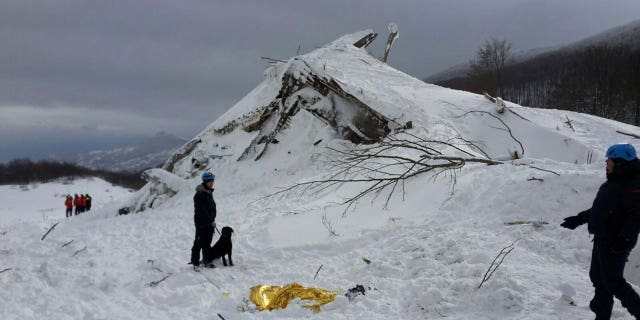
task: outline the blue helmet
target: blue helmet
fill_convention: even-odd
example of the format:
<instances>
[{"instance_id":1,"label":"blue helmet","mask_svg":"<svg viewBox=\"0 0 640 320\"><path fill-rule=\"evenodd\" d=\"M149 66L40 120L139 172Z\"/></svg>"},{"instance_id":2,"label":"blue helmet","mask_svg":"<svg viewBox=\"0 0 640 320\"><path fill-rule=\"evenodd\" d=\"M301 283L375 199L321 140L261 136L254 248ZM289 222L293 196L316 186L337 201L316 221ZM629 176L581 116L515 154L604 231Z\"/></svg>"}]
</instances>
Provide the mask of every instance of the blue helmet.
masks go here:
<instances>
[{"instance_id":1,"label":"blue helmet","mask_svg":"<svg viewBox=\"0 0 640 320\"><path fill-rule=\"evenodd\" d=\"M207 171L202 174L202 180L203 182L214 181L215 179L215 175L208 171Z\"/></svg>"},{"instance_id":2,"label":"blue helmet","mask_svg":"<svg viewBox=\"0 0 640 320\"><path fill-rule=\"evenodd\" d=\"M631 144L625 143L621 143L619 144L615 144L609 147L606 153L606 157L610 159L622 159L626 161L630 161L635 160L637 156L635 148Z\"/></svg>"}]
</instances>

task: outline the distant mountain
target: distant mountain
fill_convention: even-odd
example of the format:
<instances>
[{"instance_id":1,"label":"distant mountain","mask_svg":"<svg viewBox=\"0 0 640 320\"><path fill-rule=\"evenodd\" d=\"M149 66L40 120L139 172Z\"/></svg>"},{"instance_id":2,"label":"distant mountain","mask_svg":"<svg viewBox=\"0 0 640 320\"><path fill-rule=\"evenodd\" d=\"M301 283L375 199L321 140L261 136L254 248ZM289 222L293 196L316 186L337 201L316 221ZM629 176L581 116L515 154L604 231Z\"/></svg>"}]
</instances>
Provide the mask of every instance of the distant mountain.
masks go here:
<instances>
[{"instance_id":1,"label":"distant mountain","mask_svg":"<svg viewBox=\"0 0 640 320\"><path fill-rule=\"evenodd\" d=\"M109 150L97 150L78 154L68 159L63 159L82 166L94 169L102 169L112 171L116 171L137 172L148 168L161 166L173 153L175 150L184 144L187 140L165 132L158 132L157 134L137 144L120 148Z\"/></svg>"},{"instance_id":2,"label":"distant mountain","mask_svg":"<svg viewBox=\"0 0 640 320\"><path fill-rule=\"evenodd\" d=\"M538 48L514 53L512 58L507 65L513 65L526 62L548 54L566 54L571 52L589 47L598 46L612 46L625 45L635 50L640 49L640 19L621 26L612 28L598 34L583 39L565 46L561 46ZM465 61L429 76L425 78L426 82L438 84L448 81L452 79L466 77L466 73L469 67L469 61Z\"/></svg>"}]
</instances>

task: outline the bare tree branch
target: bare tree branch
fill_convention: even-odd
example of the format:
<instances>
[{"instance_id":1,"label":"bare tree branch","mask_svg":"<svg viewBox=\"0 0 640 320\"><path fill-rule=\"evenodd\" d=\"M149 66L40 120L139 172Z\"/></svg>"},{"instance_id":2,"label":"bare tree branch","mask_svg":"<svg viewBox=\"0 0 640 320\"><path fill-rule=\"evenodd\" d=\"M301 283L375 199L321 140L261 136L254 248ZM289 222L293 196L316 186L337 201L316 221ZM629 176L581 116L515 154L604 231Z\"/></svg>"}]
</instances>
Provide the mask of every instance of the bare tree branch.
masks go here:
<instances>
[{"instance_id":1,"label":"bare tree branch","mask_svg":"<svg viewBox=\"0 0 640 320\"><path fill-rule=\"evenodd\" d=\"M170 273L168 274L159 280L155 281L153 281L147 284L148 287L155 287L160 284L160 283L164 281L172 275L172 273Z\"/></svg>"},{"instance_id":2,"label":"bare tree branch","mask_svg":"<svg viewBox=\"0 0 640 320\"><path fill-rule=\"evenodd\" d=\"M74 240L72 240L68 242L63 244L61 247L65 247L72 243Z\"/></svg>"},{"instance_id":3,"label":"bare tree branch","mask_svg":"<svg viewBox=\"0 0 640 320\"><path fill-rule=\"evenodd\" d=\"M514 164L512 165L519 166L527 166L533 169L534 169L546 172L551 173L557 176L560 176L560 174L554 171L537 167L532 165L526 164Z\"/></svg>"},{"instance_id":4,"label":"bare tree branch","mask_svg":"<svg viewBox=\"0 0 640 320\"><path fill-rule=\"evenodd\" d=\"M466 143L466 145L473 147L488 159L492 158L481 148L475 142L468 140L465 139L460 136L459 135L458 139ZM467 153L471 156L473 156L474 155Z\"/></svg>"},{"instance_id":5,"label":"bare tree branch","mask_svg":"<svg viewBox=\"0 0 640 320\"><path fill-rule=\"evenodd\" d=\"M314 279L315 281L317 277L320 270L323 266L321 263L321 266L318 268L316 273L315 274Z\"/></svg>"},{"instance_id":6,"label":"bare tree branch","mask_svg":"<svg viewBox=\"0 0 640 320\"><path fill-rule=\"evenodd\" d=\"M331 236L337 236L337 234L335 231L335 230L328 219L327 220L326 214L323 214L322 219L322 223L329 232Z\"/></svg>"},{"instance_id":7,"label":"bare tree branch","mask_svg":"<svg viewBox=\"0 0 640 320\"><path fill-rule=\"evenodd\" d=\"M640 136L634 134L623 132L618 130L615 132L621 134L625 135L630 136L637 139L638 138L640 138Z\"/></svg>"},{"instance_id":8,"label":"bare tree branch","mask_svg":"<svg viewBox=\"0 0 640 320\"><path fill-rule=\"evenodd\" d=\"M1 273L12 270L12 268L8 268L1 270L0 273Z\"/></svg>"},{"instance_id":9,"label":"bare tree branch","mask_svg":"<svg viewBox=\"0 0 640 320\"><path fill-rule=\"evenodd\" d=\"M50 228L49 229L42 237L41 240L44 240L49 233L60 223L58 222L56 223Z\"/></svg>"},{"instance_id":10,"label":"bare tree branch","mask_svg":"<svg viewBox=\"0 0 640 320\"><path fill-rule=\"evenodd\" d=\"M501 250L491 263L477 289L480 289L483 284L491 278L491 277L499 267L502 263L508 254L515 249L515 243L520 240L518 238L510 245L501 249Z\"/></svg>"},{"instance_id":11,"label":"bare tree branch","mask_svg":"<svg viewBox=\"0 0 640 320\"><path fill-rule=\"evenodd\" d=\"M76 251L73 255L73 257L74 257L81 252L85 251L87 248L86 244L84 247L84 248L81 249Z\"/></svg>"},{"instance_id":12,"label":"bare tree branch","mask_svg":"<svg viewBox=\"0 0 640 320\"><path fill-rule=\"evenodd\" d=\"M531 121L518 113L517 113L510 108L507 108L508 111L513 114L526 121L531 122Z\"/></svg>"},{"instance_id":13,"label":"bare tree branch","mask_svg":"<svg viewBox=\"0 0 640 320\"><path fill-rule=\"evenodd\" d=\"M546 221L527 221L517 220L519 221L505 222L504 224L509 226L516 225L532 225L537 228L539 228L545 225L546 225L550 224Z\"/></svg>"},{"instance_id":14,"label":"bare tree branch","mask_svg":"<svg viewBox=\"0 0 640 320\"><path fill-rule=\"evenodd\" d=\"M489 112L472 110L465 113L459 116L454 117L456 118L460 118L464 117L469 114L473 113L477 113L486 114L498 120L504 127L507 132L508 132L512 139L518 143L520 147L522 152L521 154L522 156L526 153L525 152L523 145L518 139L514 137L511 129L503 120Z\"/></svg>"},{"instance_id":15,"label":"bare tree branch","mask_svg":"<svg viewBox=\"0 0 640 320\"><path fill-rule=\"evenodd\" d=\"M302 196L308 192L318 193L333 187L338 187L344 184L363 184L363 189L341 201L340 205L345 205L343 215L362 198L368 195L373 195L372 202L384 194L384 208L388 207L393 195L400 191L404 200L405 192L404 181L421 174L430 172L436 175L462 168L466 163L480 163L490 165L502 164L503 162L477 157L454 143L456 139L448 142L426 139L407 132L402 132L387 137L379 143L362 146L349 150L330 149L334 158L328 161L330 173L325 178L302 182L282 189L264 197L266 198L278 195L297 195ZM327 219L323 215L323 223L332 235L336 234ZM444 150L453 151L466 156L448 155L444 154Z\"/></svg>"},{"instance_id":16,"label":"bare tree branch","mask_svg":"<svg viewBox=\"0 0 640 320\"><path fill-rule=\"evenodd\" d=\"M565 116L567 120L567 121L564 122L566 126L568 126L571 130L575 132L575 130L572 123L572 120L569 119L568 116L565 115Z\"/></svg>"}]
</instances>

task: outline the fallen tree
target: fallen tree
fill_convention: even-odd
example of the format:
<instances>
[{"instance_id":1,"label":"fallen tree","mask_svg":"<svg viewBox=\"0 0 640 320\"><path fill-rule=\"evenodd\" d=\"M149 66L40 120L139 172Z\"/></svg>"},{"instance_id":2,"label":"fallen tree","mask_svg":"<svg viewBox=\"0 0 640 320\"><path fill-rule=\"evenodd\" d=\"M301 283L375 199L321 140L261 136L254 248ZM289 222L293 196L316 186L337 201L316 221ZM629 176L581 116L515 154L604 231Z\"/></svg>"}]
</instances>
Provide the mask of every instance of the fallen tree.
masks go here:
<instances>
[{"instance_id":1,"label":"fallen tree","mask_svg":"<svg viewBox=\"0 0 640 320\"><path fill-rule=\"evenodd\" d=\"M370 194L374 195L373 201L386 191L384 208L386 208L393 194L400 189L404 200L404 182L410 178L427 173L431 173L435 176L448 172L455 174L455 170L460 169L468 163L476 163L488 165L497 165L505 162L485 158L480 155L464 150L462 145L451 142L427 139L407 132L401 132L397 134L390 135L378 143L367 145L361 145L349 150L340 150L333 148L327 148L334 153L335 157L329 161L329 175L323 179L301 182L283 189L267 196L267 198L280 195L302 195L306 193L320 192L328 188L349 184L359 183L364 185L363 189L355 194L349 196L340 204L346 206L343 212L343 217L347 210L361 199Z\"/></svg>"}]
</instances>

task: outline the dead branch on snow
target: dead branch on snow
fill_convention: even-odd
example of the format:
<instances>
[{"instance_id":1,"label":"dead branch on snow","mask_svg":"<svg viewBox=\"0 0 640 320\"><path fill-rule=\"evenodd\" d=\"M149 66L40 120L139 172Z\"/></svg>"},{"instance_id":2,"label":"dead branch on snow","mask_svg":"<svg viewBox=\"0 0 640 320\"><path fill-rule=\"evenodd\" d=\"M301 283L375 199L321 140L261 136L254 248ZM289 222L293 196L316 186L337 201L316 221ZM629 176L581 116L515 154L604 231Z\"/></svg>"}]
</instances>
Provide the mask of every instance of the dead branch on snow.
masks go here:
<instances>
[{"instance_id":1,"label":"dead branch on snow","mask_svg":"<svg viewBox=\"0 0 640 320\"><path fill-rule=\"evenodd\" d=\"M76 251L73 255L73 257L74 257L81 252L85 251L87 248L86 244L84 247L84 248L81 249Z\"/></svg>"},{"instance_id":2,"label":"dead branch on snow","mask_svg":"<svg viewBox=\"0 0 640 320\"><path fill-rule=\"evenodd\" d=\"M546 172L551 173L557 176L560 176L560 174L554 171L537 167L532 165L526 164L514 164L512 165L519 166L527 166L533 169L534 169Z\"/></svg>"},{"instance_id":3,"label":"dead branch on snow","mask_svg":"<svg viewBox=\"0 0 640 320\"><path fill-rule=\"evenodd\" d=\"M497 129L504 130L508 132L511 138L519 144L521 151L521 152L520 156L524 156L525 152L523 145L513 134L511 129L503 120L489 112L483 111L472 110L460 115L453 118L461 118L466 116L469 114L475 113L486 114L494 118L500 122L503 125L504 129L500 128L495 128Z\"/></svg>"},{"instance_id":4,"label":"dead branch on snow","mask_svg":"<svg viewBox=\"0 0 640 320\"><path fill-rule=\"evenodd\" d=\"M41 240L44 240L49 233L60 223L58 222L56 223L50 228L49 229L42 237Z\"/></svg>"},{"instance_id":5,"label":"dead branch on snow","mask_svg":"<svg viewBox=\"0 0 640 320\"><path fill-rule=\"evenodd\" d=\"M331 222L327 219L326 214L323 214L322 219L322 223L329 232L331 236L335 236L339 235L335 232L335 230L331 224Z\"/></svg>"},{"instance_id":6,"label":"dead branch on snow","mask_svg":"<svg viewBox=\"0 0 640 320\"><path fill-rule=\"evenodd\" d=\"M510 245L501 249L501 250L491 263L482 280L477 289L480 289L483 284L491 278L491 277L503 262L507 255L515 249L515 243L520 240L518 238Z\"/></svg>"},{"instance_id":7,"label":"dead branch on snow","mask_svg":"<svg viewBox=\"0 0 640 320\"><path fill-rule=\"evenodd\" d=\"M314 279L315 281L317 277L319 272L323 266L322 263L315 274Z\"/></svg>"},{"instance_id":8,"label":"dead branch on snow","mask_svg":"<svg viewBox=\"0 0 640 320\"><path fill-rule=\"evenodd\" d=\"M169 273L161 279L156 281L153 281L147 284L148 287L155 287L159 284L164 281L172 275L172 273Z\"/></svg>"},{"instance_id":9,"label":"dead branch on snow","mask_svg":"<svg viewBox=\"0 0 640 320\"><path fill-rule=\"evenodd\" d=\"M407 132L399 134L387 136L383 141L375 144L357 147L351 150L340 150L329 148L337 156L329 164L329 172L333 173L322 179L302 182L286 188L267 196L267 198L277 195L290 194L297 194L302 195L308 192L316 193L332 187L338 187L344 184L365 184L364 189L347 198L339 204L346 205L342 215L345 216L348 209L364 197L370 194L374 194L373 202L386 190L384 209L386 208L393 194L401 188L403 199L405 194L404 185L405 180L421 174L430 172L436 175L461 168L468 163L480 163L488 165L502 164L503 162L474 156L453 143L426 139ZM444 154L442 150L448 150L465 156ZM323 216L323 223L326 227L326 218Z\"/></svg>"},{"instance_id":10,"label":"dead branch on snow","mask_svg":"<svg viewBox=\"0 0 640 320\"><path fill-rule=\"evenodd\" d=\"M567 121L564 122L566 126L570 128L574 133L575 131L575 129L572 123L574 121L567 118L569 117L565 115L565 116L567 120Z\"/></svg>"},{"instance_id":11,"label":"dead branch on snow","mask_svg":"<svg viewBox=\"0 0 640 320\"><path fill-rule=\"evenodd\" d=\"M617 130L616 133L622 134L625 135L630 136L637 139L638 138L640 138L640 136L633 134L620 131Z\"/></svg>"},{"instance_id":12,"label":"dead branch on snow","mask_svg":"<svg viewBox=\"0 0 640 320\"><path fill-rule=\"evenodd\" d=\"M519 221L505 222L504 224L509 226L516 225L531 225L537 228L539 228L545 225L546 225L550 224L546 221L529 221L517 220Z\"/></svg>"}]
</instances>

